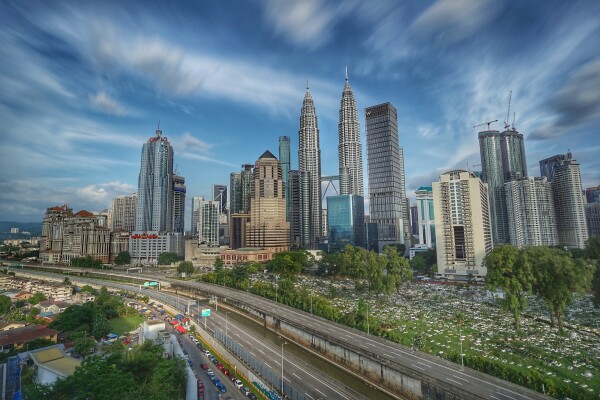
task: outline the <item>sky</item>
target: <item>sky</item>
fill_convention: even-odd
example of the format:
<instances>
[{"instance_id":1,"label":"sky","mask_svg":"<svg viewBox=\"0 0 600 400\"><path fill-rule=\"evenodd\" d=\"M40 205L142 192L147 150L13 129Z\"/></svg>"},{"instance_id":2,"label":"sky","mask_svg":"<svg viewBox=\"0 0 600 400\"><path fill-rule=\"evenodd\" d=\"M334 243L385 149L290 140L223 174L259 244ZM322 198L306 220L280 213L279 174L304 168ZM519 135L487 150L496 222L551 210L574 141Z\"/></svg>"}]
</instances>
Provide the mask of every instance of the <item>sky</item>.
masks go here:
<instances>
[{"instance_id":1,"label":"sky","mask_svg":"<svg viewBox=\"0 0 600 400\"><path fill-rule=\"evenodd\" d=\"M571 1L439 0L435 1L359 0L329 1L322 0L156 1L48 1L0 1L0 210L0 221L41 222L45 208L66 203L75 210L99 211L110 207L113 196L136 192L142 146L154 133L158 124L173 145L176 170L186 178L188 209L193 195L209 197L211 184L229 184L229 173L239 171L241 164L252 163L267 149L277 156L279 135L291 136L292 168L296 170L300 111L308 80L318 116L323 175L335 175L339 169L337 156L339 107L347 69L359 112L366 193L368 189L364 108L389 101L398 109L399 141L404 150L407 194L414 198L415 188L437 181L440 174L454 168L479 170L478 123L500 120L490 127L503 130L511 90L512 96L509 123L524 134L529 176L539 176L538 160L571 151L581 165L583 187L600 185L600 4L597 0Z\"/></svg>"}]
</instances>

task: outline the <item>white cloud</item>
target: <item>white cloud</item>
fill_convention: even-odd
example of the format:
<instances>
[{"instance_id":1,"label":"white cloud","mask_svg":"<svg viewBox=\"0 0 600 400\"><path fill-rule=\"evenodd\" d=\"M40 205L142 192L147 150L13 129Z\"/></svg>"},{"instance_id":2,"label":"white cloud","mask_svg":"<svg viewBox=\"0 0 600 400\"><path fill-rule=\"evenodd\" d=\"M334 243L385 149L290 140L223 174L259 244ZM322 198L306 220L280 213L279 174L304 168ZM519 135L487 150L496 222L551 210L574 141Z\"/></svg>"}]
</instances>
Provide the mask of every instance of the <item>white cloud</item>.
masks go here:
<instances>
[{"instance_id":1,"label":"white cloud","mask_svg":"<svg viewBox=\"0 0 600 400\"><path fill-rule=\"evenodd\" d=\"M128 110L122 105L112 98L104 91L100 91L94 95L89 96L90 103L96 108L101 110L106 113L119 116L123 116L128 114Z\"/></svg>"}]
</instances>

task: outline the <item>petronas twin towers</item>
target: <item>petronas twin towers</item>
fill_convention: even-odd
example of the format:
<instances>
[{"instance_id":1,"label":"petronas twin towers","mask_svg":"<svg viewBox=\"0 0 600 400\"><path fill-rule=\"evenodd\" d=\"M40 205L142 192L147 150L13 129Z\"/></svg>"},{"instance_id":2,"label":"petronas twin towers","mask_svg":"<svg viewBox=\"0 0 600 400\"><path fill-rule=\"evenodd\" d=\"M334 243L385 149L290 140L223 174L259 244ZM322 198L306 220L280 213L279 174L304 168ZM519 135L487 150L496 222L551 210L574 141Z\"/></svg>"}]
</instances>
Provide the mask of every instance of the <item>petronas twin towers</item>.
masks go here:
<instances>
[{"instance_id":1,"label":"petronas twin towers","mask_svg":"<svg viewBox=\"0 0 600 400\"><path fill-rule=\"evenodd\" d=\"M319 131L316 110L307 81L307 85L300 116L299 142L300 198L301 246L308 249L315 249L319 243L322 233L323 220L322 215L321 174L321 153L319 143ZM362 148L360 140L360 129L356 104L348 79L348 74L346 69L346 79L340 106L338 131L339 135L339 145L338 149L339 165L340 194L355 194L363 197L362 154Z\"/></svg>"}]
</instances>

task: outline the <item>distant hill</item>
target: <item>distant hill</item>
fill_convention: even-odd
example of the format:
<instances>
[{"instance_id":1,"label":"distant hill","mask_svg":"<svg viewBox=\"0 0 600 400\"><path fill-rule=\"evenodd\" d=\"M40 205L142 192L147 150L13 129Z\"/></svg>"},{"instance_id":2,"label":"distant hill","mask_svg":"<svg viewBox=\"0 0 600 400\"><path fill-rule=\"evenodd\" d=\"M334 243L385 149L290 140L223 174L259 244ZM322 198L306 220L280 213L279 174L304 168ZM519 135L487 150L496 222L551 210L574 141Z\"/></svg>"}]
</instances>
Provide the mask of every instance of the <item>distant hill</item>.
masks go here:
<instances>
[{"instance_id":1,"label":"distant hill","mask_svg":"<svg viewBox=\"0 0 600 400\"><path fill-rule=\"evenodd\" d=\"M0 221L0 239L20 239L38 236L40 236L42 231L42 222L30 222L26 223L9 221ZM11 228L19 228L20 234L11 234L10 232ZM25 231L31 233L31 235L24 235L20 233Z\"/></svg>"}]
</instances>

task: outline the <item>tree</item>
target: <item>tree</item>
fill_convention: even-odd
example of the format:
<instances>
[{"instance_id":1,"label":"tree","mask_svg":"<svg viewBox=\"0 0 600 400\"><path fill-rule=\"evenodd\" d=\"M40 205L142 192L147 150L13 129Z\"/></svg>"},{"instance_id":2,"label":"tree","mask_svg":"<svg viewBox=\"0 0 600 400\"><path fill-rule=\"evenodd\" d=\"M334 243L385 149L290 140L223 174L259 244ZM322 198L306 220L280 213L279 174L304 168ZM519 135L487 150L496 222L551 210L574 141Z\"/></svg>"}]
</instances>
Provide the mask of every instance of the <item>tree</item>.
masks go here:
<instances>
[{"instance_id":1,"label":"tree","mask_svg":"<svg viewBox=\"0 0 600 400\"><path fill-rule=\"evenodd\" d=\"M384 246L383 255L387 261L386 266L387 275L394 277L395 290L399 292L402 283L413 279L413 273L410 267L408 260L399 254L396 246L390 246Z\"/></svg>"},{"instance_id":2,"label":"tree","mask_svg":"<svg viewBox=\"0 0 600 400\"><path fill-rule=\"evenodd\" d=\"M600 235L595 235L590 237L586 243L585 252L586 257L591 260L595 261L596 268L592 284L593 289L594 293L593 303L596 308L600 308Z\"/></svg>"},{"instance_id":3,"label":"tree","mask_svg":"<svg viewBox=\"0 0 600 400\"><path fill-rule=\"evenodd\" d=\"M184 261L178 264L177 271L179 274L183 274L190 275L194 273L194 267L191 261Z\"/></svg>"},{"instance_id":4,"label":"tree","mask_svg":"<svg viewBox=\"0 0 600 400\"><path fill-rule=\"evenodd\" d=\"M224 267L224 263L221 257L216 257L214 262L213 265L214 269L216 273L220 273L223 269Z\"/></svg>"},{"instance_id":5,"label":"tree","mask_svg":"<svg viewBox=\"0 0 600 400\"><path fill-rule=\"evenodd\" d=\"M129 252L127 251L122 251L124 252L120 252L115 258L115 264L119 265L123 265L130 264L131 260L131 256Z\"/></svg>"},{"instance_id":6,"label":"tree","mask_svg":"<svg viewBox=\"0 0 600 400\"><path fill-rule=\"evenodd\" d=\"M417 271L420 273L425 273L425 272L427 268L427 264L425 258L418 254L411 259L409 263L412 269Z\"/></svg>"},{"instance_id":7,"label":"tree","mask_svg":"<svg viewBox=\"0 0 600 400\"><path fill-rule=\"evenodd\" d=\"M35 305L42 301L43 301L47 300L47 298L43 293L37 292L39 293L35 293L32 297L27 300L30 304Z\"/></svg>"},{"instance_id":8,"label":"tree","mask_svg":"<svg viewBox=\"0 0 600 400\"><path fill-rule=\"evenodd\" d=\"M182 259L178 254L171 252L164 252L159 255L158 260L158 265L170 265L170 264L181 260Z\"/></svg>"},{"instance_id":9,"label":"tree","mask_svg":"<svg viewBox=\"0 0 600 400\"><path fill-rule=\"evenodd\" d=\"M581 259L574 260L569 252L562 250L545 247L533 247L524 251L528 254L527 262L531 264L531 269L534 274L533 292L545 302L550 312L551 325L562 329L565 309L572 300L574 292L584 293L591 286L593 267L587 260Z\"/></svg>"},{"instance_id":10,"label":"tree","mask_svg":"<svg viewBox=\"0 0 600 400\"><path fill-rule=\"evenodd\" d=\"M84 356L90 354L96 345L94 338L90 336L87 332L83 331L84 332L77 332L75 335L74 346L74 350L78 353Z\"/></svg>"},{"instance_id":11,"label":"tree","mask_svg":"<svg viewBox=\"0 0 600 400\"><path fill-rule=\"evenodd\" d=\"M66 285L70 285L73 283L71 282L69 277L65 277L63 281L63 284Z\"/></svg>"},{"instance_id":12,"label":"tree","mask_svg":"<svg viewBox=\"0 0 600 400\"><path fill-rule=\"evenodd\" d=\"M11 307L12 303L11 299L8 296L4 295L0 295L0 314L4 314L9 311L10 307Z\"/></svg>"},{"instance_id":13,"label":"tree","mask_svg":"<svg viewBox=\"0 0 600 400\"><path fill-rule=\"evenodd\" d=\"M94 295L96 295L98 291L89 285L85 285L79 290L82 292L88 292Z\"/></svg>"},{"instance_id":14,"label":"tree","mask_svg":"<svg viewBox=\"0 0 600 400\"><path fill-rule=\"evenodd\" d=\"M532 266L526 259L527 256L521 252L515 247L508 245L504 245L494 249L488 254L484 260L484 264L487 268L486 285L490 290L494 291L498 289L502 289L504 293L504 299L499 299L502 308L512 313L514 320L514 325L516 330L520 330L520 322L519 318L526 305L526 294L531 292L534 278L531 270Z\"/></svg>"}]
</instances>

